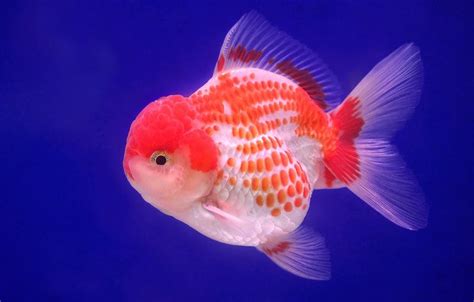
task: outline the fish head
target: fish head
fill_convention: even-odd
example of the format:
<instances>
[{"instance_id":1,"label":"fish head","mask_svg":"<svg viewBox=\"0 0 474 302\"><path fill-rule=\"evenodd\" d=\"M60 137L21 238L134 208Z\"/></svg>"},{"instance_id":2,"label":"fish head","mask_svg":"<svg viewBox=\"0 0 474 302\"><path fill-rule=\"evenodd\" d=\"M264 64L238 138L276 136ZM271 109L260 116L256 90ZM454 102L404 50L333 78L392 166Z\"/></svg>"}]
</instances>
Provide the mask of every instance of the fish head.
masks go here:
<instances>
[{"instance_id":1,"label":"fish head","mask_svg":"<svg viewBox=\"0 0 474 302\"><path fill-rule=\"evenodd\" d=\"M173 95L156 100L145 107L132 123L128 136L123 163L124 171L130 183L142 196L145 200L166 214L177 217L183 214L191 208L193 204L209 194L215 182L218 152L217 148L213 140L202 128L197 113L192 104L187 98L181 96Z\"/></svg>"}]
</instances>

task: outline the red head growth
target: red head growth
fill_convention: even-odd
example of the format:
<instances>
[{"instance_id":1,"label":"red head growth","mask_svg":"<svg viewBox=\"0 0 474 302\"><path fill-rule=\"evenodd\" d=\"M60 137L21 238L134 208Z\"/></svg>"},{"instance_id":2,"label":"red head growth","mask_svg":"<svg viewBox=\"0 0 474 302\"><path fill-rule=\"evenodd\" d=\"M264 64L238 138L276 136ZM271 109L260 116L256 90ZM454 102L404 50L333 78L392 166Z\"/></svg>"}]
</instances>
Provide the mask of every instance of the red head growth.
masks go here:
<instances>
[{"instance_id":1,"label":"red head growth","mask_svg":"<svg viewBox=\"0 0 474 302\"><path fill-rule=\"evenodd\" d=\"M146 106L133 122L129 133L127 145L125 153L124 166L126 172L130 177L130 171L128 165L128 159L137 155L149 158L156 151L163 151L171 154L177 149L181 147L188 147L190 157L191 167L196 170L207 172L215 168L217 164L217 157L218 151L213 141L204 131L199 128L197 118L197 114L192 105L186 98L176 95L172 95L155 101Z\"/></svg>"}]
</instances>

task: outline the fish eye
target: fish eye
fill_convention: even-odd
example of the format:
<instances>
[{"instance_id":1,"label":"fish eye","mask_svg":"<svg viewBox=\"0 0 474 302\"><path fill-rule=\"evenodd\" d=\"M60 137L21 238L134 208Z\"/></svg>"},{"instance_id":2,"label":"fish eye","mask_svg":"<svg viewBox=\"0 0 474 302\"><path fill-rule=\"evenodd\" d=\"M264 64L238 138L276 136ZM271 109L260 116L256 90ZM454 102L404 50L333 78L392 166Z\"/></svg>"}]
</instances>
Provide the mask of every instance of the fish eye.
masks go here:
<instances>
[{"instance_id":1,"label":"fish eye","mask_svg":"<svg viewBox=\"0 0 474 302\"><path fill-rule=\"evenodd\" d=\"M151 161L157 165L162 166L166 164L169 160L167 155L163 152L154 152L151 157Z\"/></svg>"}]
</instances>

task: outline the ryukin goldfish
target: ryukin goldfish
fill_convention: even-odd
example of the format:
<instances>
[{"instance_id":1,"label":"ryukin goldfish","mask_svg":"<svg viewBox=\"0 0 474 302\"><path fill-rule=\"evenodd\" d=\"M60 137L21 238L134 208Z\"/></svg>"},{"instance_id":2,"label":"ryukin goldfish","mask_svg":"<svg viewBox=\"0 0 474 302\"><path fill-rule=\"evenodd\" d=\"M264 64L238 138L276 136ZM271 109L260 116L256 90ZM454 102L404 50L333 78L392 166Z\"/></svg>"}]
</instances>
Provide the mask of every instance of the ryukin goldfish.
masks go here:
<instances>
[{"instance_id":1,"label":"ryukin goldfish","mask_svg":"<svg viewBox=\"0 0 474 302\"><path fill-rule=\"evenodd\" d=\"M190 96L173 95L159 98L146 106L138 115L131 125L126 144L123 166L129 182L146 201L164 213L178 219L209 238L226 244L255 247L283 269L304 278L323 280L330 278L330 258L323 237L301 226L312 201L317 200L317 190L347 188L385 217L403 228L414 230L426 227L428 212L423 194L414 176L407 168L389 140L411 114L420 98L422 83L422 66L419 50L414 44L404 44L375 66L344 99L336 78L314 52L273 26L257 13L251 12L243 16L231 29L225 38L211 79Z\"/></svg>"}]
</instances>

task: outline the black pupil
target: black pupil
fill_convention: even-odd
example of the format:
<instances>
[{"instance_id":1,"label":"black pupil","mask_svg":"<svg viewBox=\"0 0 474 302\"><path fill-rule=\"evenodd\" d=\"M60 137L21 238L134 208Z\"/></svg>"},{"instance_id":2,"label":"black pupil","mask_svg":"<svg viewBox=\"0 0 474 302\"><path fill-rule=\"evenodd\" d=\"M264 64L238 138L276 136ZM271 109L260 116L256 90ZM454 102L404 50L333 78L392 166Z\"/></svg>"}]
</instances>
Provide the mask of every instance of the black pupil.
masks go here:
<instances>
[{"instance_id":1,"label":"black pupil","mask_svg":"<svg viewBox=\"0 0 474 302\"><path fill-rule=\"evenodd\" d=\"M160 155L156 157L155 161L157 165L162 165L166 164L167 159L166 158L165 156L161 155Z\"/></svg>"}]
</instances>

